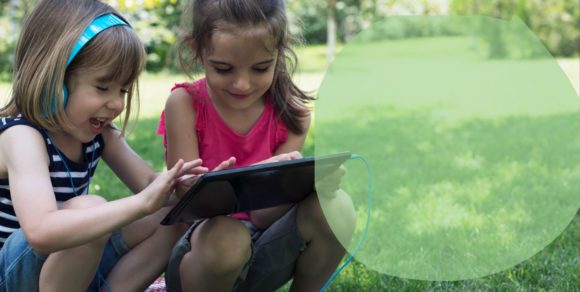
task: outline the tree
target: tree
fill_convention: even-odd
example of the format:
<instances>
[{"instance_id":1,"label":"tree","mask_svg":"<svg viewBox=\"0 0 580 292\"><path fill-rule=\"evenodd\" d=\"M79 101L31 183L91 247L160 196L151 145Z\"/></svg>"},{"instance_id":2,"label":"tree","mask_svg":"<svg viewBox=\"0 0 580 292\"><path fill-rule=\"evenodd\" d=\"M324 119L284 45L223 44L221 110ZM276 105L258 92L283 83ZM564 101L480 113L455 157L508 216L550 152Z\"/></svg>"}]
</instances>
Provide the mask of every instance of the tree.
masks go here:
<instances>
[{"instance_id":1,"label":"tree","mask_svg":"<svg viewBox=\"0 0 580 292\"><path fill-rule=\"evenodd\" d=\"M335 55L336 37L336 0L327 0L327 56L329 64L333 60Z\"/></svg>"}]
</instances>

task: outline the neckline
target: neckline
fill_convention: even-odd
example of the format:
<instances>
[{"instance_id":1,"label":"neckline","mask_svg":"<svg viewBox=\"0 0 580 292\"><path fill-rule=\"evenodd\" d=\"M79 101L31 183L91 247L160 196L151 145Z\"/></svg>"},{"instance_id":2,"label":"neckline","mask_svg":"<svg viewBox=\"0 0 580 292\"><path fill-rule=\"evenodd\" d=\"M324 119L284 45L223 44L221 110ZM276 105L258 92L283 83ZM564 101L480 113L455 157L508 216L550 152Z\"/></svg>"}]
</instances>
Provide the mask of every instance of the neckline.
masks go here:
<instances>
[{"instance_id":1,"label":"neckline","mask_svg":"<svg viewBox=\"0 0 580 292\"><path fill-rule=\"evenodd\" d=\"M98 136L94 138L91 142L85 143L81 143L81 150L83 161L81 162L77 162L71 159L56 145L54 141L44 129L42 129L43 136L47 139L50 146L58 156L60 156L61 160L68 165L72 166L75 170L79 169L81 170L88 167L90 168L93 161L91 161L89 155L87 155L87 151L88 147L93 146L92 154L96 151L95 147L96 147L97 138Z\"/></svg>"},{"instance_id":2,"label":"neckline","mask_svg":"<svg viewBox=\"0 0 580 292\"><path fill-rule=\"evenodd\" d=\"M67 172L71 188L72 188L74 196L82 195L85 191L88 193L92 176L95 170L92 166L95 160L96 144L95 140L98 139L95 137L90 143L93 148L91 152L91 158L92 159L88 160L86 150L89 146L89 143L81 143L82 148L81 149L84 160L82 164L71 160L67 156L62 153L47 132L43 130L42 131L49 143L60 158ZM78 189L74 182L72 177L71 168L78 170L73 168L79 168L79 170L87 172L88 179L86 184L81 184L82 189ZM69 162L72 165L69 168ZM78 192L82 190L81 194Z\"/></svg>"},{"instance_id":3,"label":"neckline","mask_svg":"<svg viewBox=\"0 0 580 292\"><path fill-rule=\"evenodd\" d=\"M209 95L209 91L207 88L206 79L204 78L201 86L204 98L212 115L214 115L217 117L217 121L222 128L226 129L226 131L235 137L242 139L246 139L252 136L254 132L259 131L259 125L263 123L263 120L267 118L272 109L269 99L268 93L263 96L264 102L264 108L258 118L246 134L242 135L233 130L225 121L216 108L214 102Z\"/></svg>"}]
</instances>

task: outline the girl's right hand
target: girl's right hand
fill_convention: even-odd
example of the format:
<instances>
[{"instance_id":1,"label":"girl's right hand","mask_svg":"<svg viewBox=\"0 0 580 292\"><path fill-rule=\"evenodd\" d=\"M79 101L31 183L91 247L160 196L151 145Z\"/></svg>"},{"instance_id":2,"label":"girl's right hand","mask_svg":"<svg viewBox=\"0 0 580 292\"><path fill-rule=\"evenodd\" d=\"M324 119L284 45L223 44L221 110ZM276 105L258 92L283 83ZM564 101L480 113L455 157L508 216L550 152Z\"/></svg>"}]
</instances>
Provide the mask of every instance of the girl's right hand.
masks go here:
<instances>
[{"instance_id":1,"label":"girl's right hand","mask_svg":"<svg viewBox=\"0 0 580 292\"><path fill-rule=\"evenodd\" d=\"M142 197L144 201L144 213L147 215L151 214L155 212L166 204L175 188L175 185L178 178L182 176L187 169L184 170L184 162L181 158L171 169L163 172L158 175L157 178L142 191L138 195Z\"/></svg>"}]
</instances>

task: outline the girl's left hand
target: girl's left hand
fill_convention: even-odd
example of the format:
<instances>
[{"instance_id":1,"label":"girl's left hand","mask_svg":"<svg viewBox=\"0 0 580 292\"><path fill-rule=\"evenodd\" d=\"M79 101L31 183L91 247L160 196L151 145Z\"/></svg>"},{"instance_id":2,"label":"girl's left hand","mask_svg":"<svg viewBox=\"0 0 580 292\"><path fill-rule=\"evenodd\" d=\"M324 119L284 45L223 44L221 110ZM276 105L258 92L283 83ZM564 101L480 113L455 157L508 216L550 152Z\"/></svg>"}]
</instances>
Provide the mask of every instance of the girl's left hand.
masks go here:
<instances>
[{"instance_id":1,"label":"girl's left hand","mask_svg":"<svg viewBox=\"0 0 580 292\"><path fill-rule=\"evenodd\" d=\"M261 164L277 162L298 159L302 158L301 152L297 151L293 151L291 152L285 153L277 155L265 160L259 162L254 164Z\"/></svg>"},{"instance_id":2,"label":"girl's left hand","mask_svg":"<svg viewBox=\"0 0 580 292\"><path fill-rule=\"evenodd\" d=\"M342 179L346 173L346 169L343 165L339 165L341 166L331 173L326 174L321 178L316 180L315 185L317 193L320 197L330 199L328 198L333 198L336 196L336 192L340 189L340 184Z\"/></svg>"}]
</instances>

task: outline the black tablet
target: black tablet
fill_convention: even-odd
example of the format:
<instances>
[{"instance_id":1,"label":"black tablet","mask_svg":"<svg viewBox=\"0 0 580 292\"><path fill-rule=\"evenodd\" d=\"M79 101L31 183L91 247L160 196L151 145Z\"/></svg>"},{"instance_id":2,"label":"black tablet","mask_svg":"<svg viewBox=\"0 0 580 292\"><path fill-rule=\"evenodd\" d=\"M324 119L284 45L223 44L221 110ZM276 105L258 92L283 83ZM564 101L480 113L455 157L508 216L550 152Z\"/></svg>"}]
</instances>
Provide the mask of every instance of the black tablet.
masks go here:
<instances>
[{"instance_id":1,"label":"black tablet","mask_svg":"<svg viewBox=\"0 0 580 292\"><path fill-rule=\"evenodd\" d=\"M163 220L161 224L168 225L183 222L191 222L198 219L249 211L282 205L300 202L313 192L315 178L315 164L319 175L331 173L351 156L350 151L328 155L313 157L307 157L299 159L237 168L207 173L201 176Z\"/></svg>"}]
</instances>

